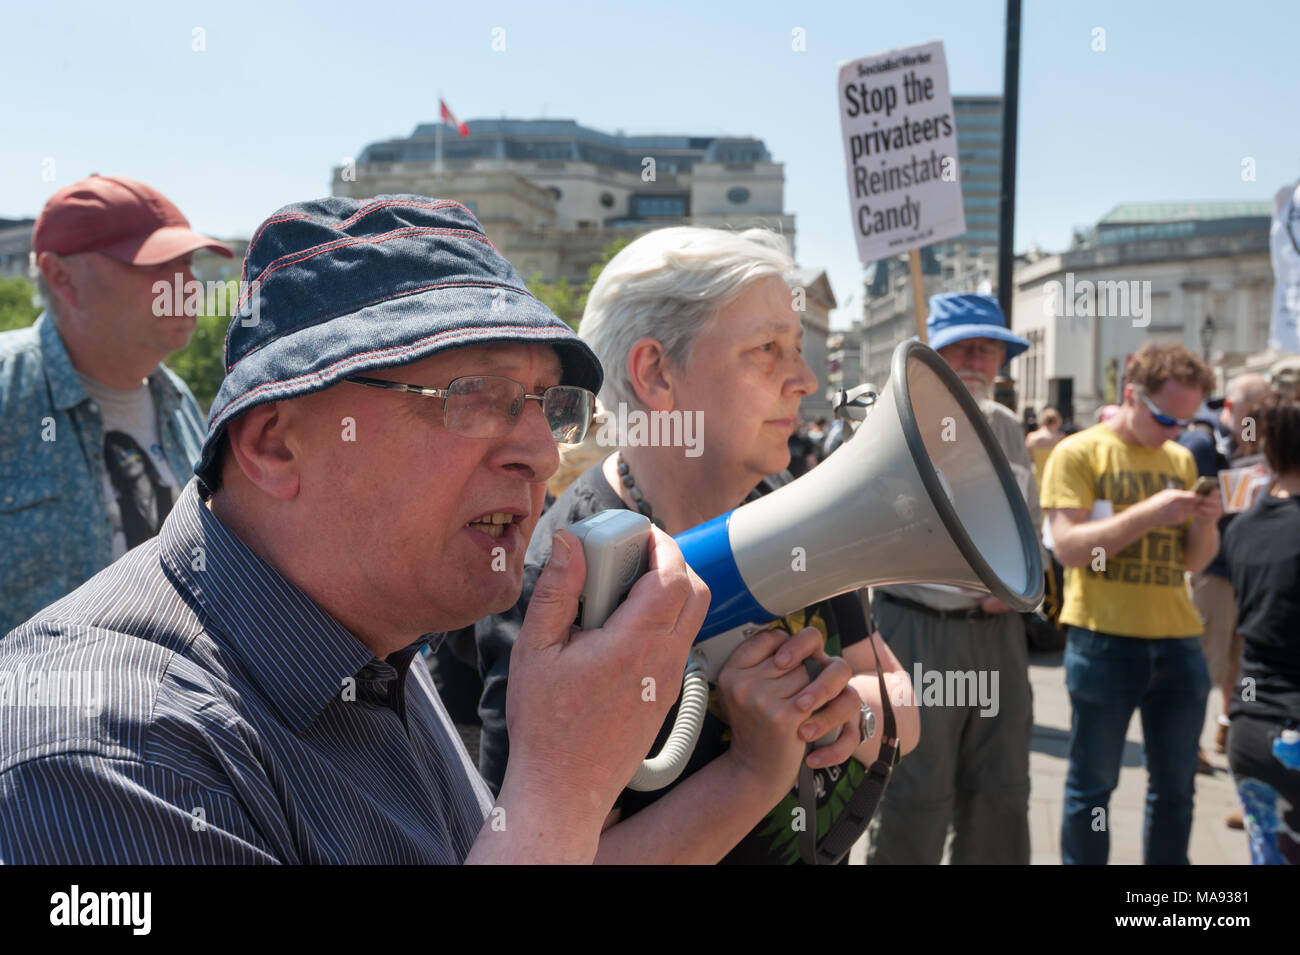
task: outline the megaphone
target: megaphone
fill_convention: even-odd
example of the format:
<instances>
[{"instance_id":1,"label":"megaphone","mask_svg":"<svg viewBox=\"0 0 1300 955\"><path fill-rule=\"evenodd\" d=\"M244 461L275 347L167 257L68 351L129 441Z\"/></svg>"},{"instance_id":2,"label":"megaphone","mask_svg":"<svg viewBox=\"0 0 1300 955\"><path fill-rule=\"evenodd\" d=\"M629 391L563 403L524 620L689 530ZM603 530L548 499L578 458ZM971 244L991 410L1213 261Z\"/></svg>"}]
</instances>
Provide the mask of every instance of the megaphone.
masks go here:
<instances>
[{"instance_id":1,"label":"megaphone","mask_svg":"<svg viewBox=\"0 0 1300 955\"><path fill-rule=\"evenodd\" d=\"M868 418L838 451L802 478L676 537L687 563L709 585L713 599L697 642L748 623L776 618L833 596L868 586L902 583L936 583L987 591L1016 611L1031 611L1042 598L1044 579L1037 536L1019 486L1000 446L967 388L939 354L916 340L901 343L892 355L890 379Z\"/></svg>"},{"instance_id":2,"label":"megaphone","mask_svg":"<svg viewBox=\"0 0 1300 955\"><path fill-rule=\"evenodd\" d=\"M1031 611L1041 600L1045 583L1037 535L1016 479L982 412L958 376L934 350L917 341L904 341L893 351L889 381L864 423L832 456L798 480L679 535L676 539L688 564L711 589L711 604L693 649L675 728L659 757L645 763L630 787L656 790L677 777L694 747L707 698L707 682L714 679L738 643L770 621L834 596L868 586L907 583L943 584L989 592L1016 611Z\"/></svg>"}]
</instances>

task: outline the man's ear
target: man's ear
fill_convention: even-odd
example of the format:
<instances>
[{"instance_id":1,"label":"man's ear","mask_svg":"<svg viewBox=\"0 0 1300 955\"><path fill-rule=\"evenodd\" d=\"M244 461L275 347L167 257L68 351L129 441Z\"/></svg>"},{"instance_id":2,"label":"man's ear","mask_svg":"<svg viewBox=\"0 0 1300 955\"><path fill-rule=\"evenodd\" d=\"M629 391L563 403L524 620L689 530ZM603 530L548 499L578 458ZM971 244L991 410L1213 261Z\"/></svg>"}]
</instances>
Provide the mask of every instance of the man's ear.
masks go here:
<instances>
[{"instance_id":1,"label":"man's ear","mask_svg":"<svg viewBox=\"0 0 1300 955\"><path fill-rule=\"evenodd\" d=\"M288 419L292 416L286 414L285 404L276 402L256 406L228 423L226 430L235 466L251 484L275 499L290 499L297 495L300 484L299 463L288 441Z\"/></svg>"},{"instance_id":2,"label":"man's ear","mask_svg":"<svg viewBox=\"0 0 1300 955\"><path fill-rule=\"evenodd\" d=\"M58 299L58 303L52 303L54 312L65 311L69 308L78 308L78 295L77 284L73 269L68 261L52 252L41 252L37 259L37 266L52 295Z\"/></svg>"},{"instance_id":3,"label":"man's ear","mask_svg":"<svg viewBox=\"0 0 1300 955\"><path fill-rule=\"evenodd\" d=\"M646 408L655 411L673 411L675 404L674 385L676 375L661 342L651 337L644 337L634 342L628 352L627 365L630 382L637 397Z\"/></svg>"}]
</instances>

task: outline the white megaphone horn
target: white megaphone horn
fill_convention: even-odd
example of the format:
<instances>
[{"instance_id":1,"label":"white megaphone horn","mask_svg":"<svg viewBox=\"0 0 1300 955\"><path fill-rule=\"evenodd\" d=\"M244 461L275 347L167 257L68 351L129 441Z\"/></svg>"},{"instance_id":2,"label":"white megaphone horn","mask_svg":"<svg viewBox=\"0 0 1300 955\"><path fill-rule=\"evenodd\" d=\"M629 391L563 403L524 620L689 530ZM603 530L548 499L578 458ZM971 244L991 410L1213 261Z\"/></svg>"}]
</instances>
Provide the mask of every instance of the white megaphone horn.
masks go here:
<instances>
[{"instance_id":1,"label":"white megaphone horn","mask_svg":"<svg viewBox=\"0 0 1300 955\"><path fill-rule=\"evenodd\" d=\"M830 597L867 586L901 583L937 583L987 591L1017 611L1031 611L1042 598L1044 580L1037 535L1015 476L973 396L938 353L917 341L905 341L894 350L889 381L866 420L838 451L805 476L765 496L679 535L676 539L689 565L709 585L713 599L697 642L748 623L771 620Z\"/></svg>"},{"instance_id":2,"label":"white megaphone horn","mask_svg":"<svg viewBox=\"0 0 1300 955\"><path fill-rule=\"evenodd\" d=\"M688 664L677 723L660 755L646 762L629 786L644 790L661 788L676 778L692 752L707 701L707 688L738 643L770 621L834 596L868 586L902 583L936 583L987 591L1016 611L1034 610L1043 595L1044 577L1037 535L1017 481L979 407L957 375L935 351L917 341L905 341L893 351L890 378L867 418L831 457L798 480L675 537L687 562L711 589L711 604Z\"/></svg>"}]
</instances>

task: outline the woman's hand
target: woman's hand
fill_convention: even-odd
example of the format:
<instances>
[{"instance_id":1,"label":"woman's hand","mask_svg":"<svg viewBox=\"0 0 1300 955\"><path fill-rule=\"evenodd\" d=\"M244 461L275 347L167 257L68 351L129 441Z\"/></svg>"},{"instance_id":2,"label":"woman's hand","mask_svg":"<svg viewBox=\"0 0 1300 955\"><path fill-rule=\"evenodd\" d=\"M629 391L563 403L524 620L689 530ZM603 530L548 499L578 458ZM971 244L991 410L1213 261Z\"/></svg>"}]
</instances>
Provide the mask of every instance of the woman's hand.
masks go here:
<instances>
[{"instance_id":1,"label":"woman's hand","mask_svg":"<svg viewBox=\"0 0 1300 955\"><path fill-rule=\"evenodd\" d=\"M857 759L867 765L874 761L878 754L884 731L883 702L880 698L879 679L876 670L877 655L894 717L900 751L904 756L918 745L920 738L919 710L915 700L915 689L908 674L879 632L875 630L869 640L863 640L845 647L844 655L856 673L851 684L876 715L877 732L872 739L864 741L855 754Z\"/></svg>"},{"instance_id":2,"label":"woman's hand","mask_svg":"<svg viewBox=\"0 0 1300 955\"><path fill-rule=\"evenodd\" d=\"M807 744L839 726L842 730L834 744L814 750L807 758L811 769L843 763L858 746L860 697L848 684L852 671L844 660L824 654L822 634L813 627L789 637L782 631L764 631L749 638L732 653L717 680L724 711L732 731L731 758L771 790L775 802L794 786ZM823 667L816 679L810 681L804 660L813 659Z\"/></svg>"}]
</instances>

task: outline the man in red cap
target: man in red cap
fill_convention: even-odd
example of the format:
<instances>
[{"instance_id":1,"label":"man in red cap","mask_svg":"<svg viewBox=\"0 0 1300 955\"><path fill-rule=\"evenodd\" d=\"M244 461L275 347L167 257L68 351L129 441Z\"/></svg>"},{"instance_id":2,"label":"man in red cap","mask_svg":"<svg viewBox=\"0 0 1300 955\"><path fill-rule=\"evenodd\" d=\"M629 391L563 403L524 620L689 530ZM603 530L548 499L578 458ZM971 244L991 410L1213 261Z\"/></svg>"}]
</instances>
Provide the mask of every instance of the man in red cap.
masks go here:
<instances>
[{"instance_id":1,"label":"man in red cap","mask_svg":"<svg viewBox=\"0 0 1300 955\"><path fill-rule=\"evenodd\" d=\"M191 257L201 247L231 257L226 246L193 231L177 207L153 188L131 179L96 175L58 191L49 199L33 230L33 249L46 310L31 328L0 334L0 547L6 558L0 562L0 635L14 627L156 533L198 457L206 429L200 409L184 382L160 362L188 344L197 317L178 313L169 304L181 299L175 284L192 281Z\"/></svg>"}]
</instances>

